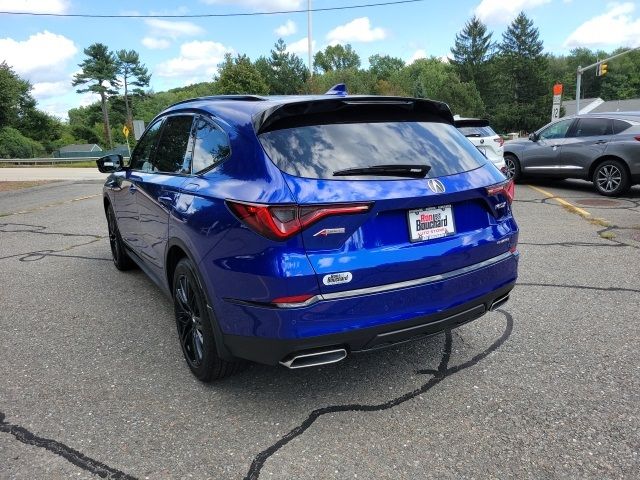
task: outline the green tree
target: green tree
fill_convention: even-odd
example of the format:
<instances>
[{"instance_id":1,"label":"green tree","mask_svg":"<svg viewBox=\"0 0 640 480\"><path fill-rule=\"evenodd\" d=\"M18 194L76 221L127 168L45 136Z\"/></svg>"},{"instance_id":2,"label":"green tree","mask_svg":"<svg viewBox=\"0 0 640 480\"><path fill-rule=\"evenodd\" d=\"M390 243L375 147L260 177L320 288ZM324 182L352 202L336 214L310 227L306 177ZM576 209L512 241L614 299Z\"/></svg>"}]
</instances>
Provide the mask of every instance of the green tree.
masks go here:
<instances>
[{"instance_id":1,"label":"green tree","mask_svg":"<svg viewBox=\"0 0 640 480\"><path fill-rule=\"evenodd\" d=\"M640 52L637 50L608 62L608 72L606 76L597 78L601 80L601 97L605 100L620 100L640 97ZM619 48L607 55L611 56L626 50L626 48Z\"/></svg>"},{"instance_id":2,"label":"green tree","mask_svg":"<svg viewBox=\"0 0 640 480\"><path fill-rule=\"evenodd\" d=\"M131 87L131 92L135 95L141 95L145 93L141 88L149 86L151 77L146 66L140 62L139 55L135 50L124 50L117 51L118 72L122 79L122 83L124 88L124 98L126 110L126 122L130 129L132 129L133 123L132 111L130 106L129 89Z\"/></svg>"},{"instance_id":3,"label":"green tree","mask_svg":"<svg viewBox=\"0 0 640 480\"><path fill-rule=\"evenodd\" d=\"M494 45L491 39L492 33L487 31L487 27L474 15L465 25L462 31L456 35L454 46L450 49L453 56L451 63L455 66L457 74L462 82L470 82L474 83L483 98L489 94L494 87L492 80L492 76L488 74L488 63L494 49Z\"/></svg>"},{"instance_id":4,"label":"green tree","mask_svg":"<svg viewBox=\"0 0 640 480\"><path fill-rule=\"evenodd\" d=\"M0 129L0 158L31 158L41 156L45 153L43 146L34 140L23 135L21 132L14 128L6 126Z\"/></svg>"},{"instance_id":5,"label":"green tree","mask_svg":"<svg viewBox=\"0 0 640 480\"><path fill-rule=\"evenodd\" d=\"M109 97L118 93L117 89L120 85L117 77L118 73L118 62L116 57L113 53L109 51L107 46L101 43L95 43L84 49L86 57L79 65L82 70L73 77L72 86L86 85L86 87L77 90L78 93L92 92L100 95L100 101L103 119L105 139L110 148L113 148L113 144L109 120L109 115L107 103Z\"/></svg>"},{"instance_id":6,"label":"green tree","mask_svg":"<svg viewBox=\"0 0 640 480\"><path fill-rule=\"evenodd\" d=\"M484 110L484 103L475 85L471 82L461 82L453 66L433 57L429 59L421 59L417 60L403 70L397 81L409 95L420 98L429 98L447 103L454 114L458 114L462 116L480 116Z\"/></svg>"},{"instance_id":7,"label":"green tree","mask_svg":"<svg viewBox=\"0 0 640 480\"><path fill-rule=\"evenodd\" d=\"M499 82L499 89L502 99L495 108L495 118L499 128L529 131L538 128L548 120L551 103L551 82L549 76L549 65L547 57L543 53L543 43L540 39L538 29L534 27L533 23L522 11L512 22L503 34L496 71Z\"/></svg>"},{"instance_id":8,"label":"green tree","mask_svg":"<svg viewBox=\"0 0 640 480\"><path fill-rule=\"evenodd\" d=\"M376 54L369 57L369 62L370 66L369 71L379 80L383 80L388 81L405 67L405 62L400 58L387 55Z\"/></svg>"},{"instance_id":9,"label":"green tree","mask_svg":"<svg viewBox=\"0 0 640 480\"><path fill-rule=\"evenodd\" d=\"M315 54L313 64L316 71L324 72L324 73L336 70L351 69L359 69L361 62L358 55L349 44L345 45L338 44L331 46L327 46L324 51L320 51Z\"/></svg>"},{"instance_id":10,"label":"green tree","mask_svg":"<svg viewBox=\"0 0 640 480\"><path fill-rule=\"evenodd\" d=\"M268 58L261 57L255 62L255 66L269 86L269 94L283 94L285 95L301 93L308 76L308 70L300 57L292 53L286 51L286 43L280 38L275 44Z\"/></svg>"},{"instance_id":11,"label":"green tree","mask_svg":"<svg viewBox=\"0 0 640 480\"><path fill-rule=\"evenodd\" d=\"M30 93L31 87L29 82L19 77L5 61L0 64L0 128L8 126L16 126L20 120L26 115L28 111L35 109L35 101Z\"/></svg>"},{"instance_id":12,"label":"green tree","mask_svg":"<svg viewBox=\"0 0 640 480\"><path fill-rule=\"evenodd\" d=\"M216 79L216 92L220 94L269 94L269 87L264 79L256 67L251 61L248 56L238 54L234 59L230 53L226 53L223 61L219 66L219 74Z\"/></svg>"}]
</instances>

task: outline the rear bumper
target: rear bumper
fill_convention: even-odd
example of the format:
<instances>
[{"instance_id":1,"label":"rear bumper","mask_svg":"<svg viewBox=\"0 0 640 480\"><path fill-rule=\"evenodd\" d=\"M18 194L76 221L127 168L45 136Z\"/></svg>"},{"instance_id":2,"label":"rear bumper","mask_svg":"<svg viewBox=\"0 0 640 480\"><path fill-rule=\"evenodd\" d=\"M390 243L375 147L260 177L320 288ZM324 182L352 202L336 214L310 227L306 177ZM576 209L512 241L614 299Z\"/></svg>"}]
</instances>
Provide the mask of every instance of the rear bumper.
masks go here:
<instances>
[{"instance_id":1,"label":"rear bumper","mask_svg":"<svg viewBox=\"0 0 640 480\"><path fill-rule=\"evenodd\" d=\"M458 327L483 316L490 308L493 303L507 296L515 285L511 284L483 297L444 312L425 316L398 323L381 325L381 326L310 338L289 340L229 335L224 335L224 343L229 352L235 357L265 364L274 365L296 353L332 348L345 348L350 354L378 349L409 341L416 340Z\"/></svg>"},{"instance_id":2,"label":"rear bumper","mask_svg":"<svg viewBox=\"0 0 640 480\"><path fill-rule=\"evenodd\" d=\"M326 299L302 308L279 309L245 305L233 305L223 300L223 311L218 311L218 318L224 318L221 334L225 349L233 356L267 364L276 364L295 352L331 347L340 347L352 352L375 349L448 330L478 318L488 311L493 303L508 294L515 284L517 272L518 253L498 256L495 261L461 273L382 292L360 292L355 296ZM235 329L228 328L230 317L236 318Z\"/></svg>"}]
</instances>

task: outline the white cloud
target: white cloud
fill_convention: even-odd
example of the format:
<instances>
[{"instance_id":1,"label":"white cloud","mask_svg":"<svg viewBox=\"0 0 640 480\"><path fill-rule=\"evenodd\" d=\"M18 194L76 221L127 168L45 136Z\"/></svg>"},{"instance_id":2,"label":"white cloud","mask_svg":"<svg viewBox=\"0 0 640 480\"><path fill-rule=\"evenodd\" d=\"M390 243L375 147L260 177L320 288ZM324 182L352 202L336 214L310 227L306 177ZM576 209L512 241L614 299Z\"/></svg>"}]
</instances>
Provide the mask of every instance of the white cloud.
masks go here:
<instances>
[{"instance_id":1,"label":"white cloud","mask_svg":"<svg viewBox=\"0 0 640 480\"><path fill-rule=\"evenodd\" d=\"M387 34L385 30L379 27L371 28L371 24L368 17L360 17L346 24L338 26L329 32L326 37L330 44L353 42L370 42L386 38Z\"/></svg>"},{"instance_id":2,"label":"white cloud","mask_svg":"<svg viewBox=\"0 0 640 480\"><path fill-rule=\"evenodd\" d=\"M406 62L407 66L411 64L415 61L419 59L426 58L427 56L426 51L423 49L417 49L413 54Z\"/></svg>"},{"instance_id":3,"label":"white cloud","mask_svg":"<svg viewBox=\"0 0 640 480\"><path fill-rule=\"evenodd\" d=\"M548 3L552 0L512 0L508 1L500 0L482 0L478 6L474 10L475 15L482 21L489 24L502 24L507 23L514 19L521 11L534 8Z\"/></svg>"},{"instance_id":4,"label":"white cloud","mask_svg":"<svg viewBox=\"0 0 640 480\"><path fill-rule=\"evenodd\" d=\"M33 83L59 81L63 77L66 63L79 51L74 42L65 36L52 33L45 30L30 36L27 40L17 41L11 38L0 39L0 61L6 61L19 75L28 79Z\"/></svg>"},{"instance_id":5,"label":"white cloud","mask_svg":"<svg viewBox=\"0 0 640 480\"><path fill-rule=\"evenodd\" d=\"M15 12L46 13L50 13L59 14L67 12L69 5L69 0L39 0L35 1L31 0L0 0L0 11Z\"/></svg>"},{"instance_id":6,"label":"white cloud","mask_svg":"<svg viewBox=\"0 0 640 480\"><path fill-rule=\"evenodd\" d=\"M222 62L225 53L234 51L220 43L211 41L192 41L181 45L179 56L168 60L157 65L154 73L162 77L176 77L196 79L199 81L210 80L217 72L217 65Z\"/></svg>"},{"instance_id":7,"label":"white cloud","mask_svg":"<svg viewBox=\"0 0 640 480\"><path fill-rule=\"evenodd\" d=\"M38 100L60 95L61 93L71 89L71 79L67 80L64 80L52 82L40 82L32 84L32 95Z\"/></svg>"},{"instance_id":8,"label":"white cloud","mask_svg":"<svg viewBox=\"0 0 640 480\"><path fill-rule=\"evenodd\" d=\"M166 39L153 37L144 37L141 42L144 46L150 49L155 50L165 49L172 45L170 41Z\"/></svg>"},{"instance_id":9,"label":"white cloud","mask_svg":"<svg viewBox=\"0 0 640 480\"><path fill-rule=\"evenodd\" d=\"M275 32L278 36L283 37L289 36L295 34L297 31L297 27L295 23L291 20L287 20L287 22L276 29L275 28Z\"/></svg>"},{"instance_id":10,"label":"white cloud","mask_svg":"<svg viewBox=\"0 0 640 480\"><path fill-rule=\"evenodd\" d=\"M225 4L244 7L256 11L272 11L295 10L301 9L302 0L200 0L206 4Z\"/></svg>"},{"instance_id":11,"label":"white cloud","mask_svg":"<svg viewBox=\"0 0 640 480\"><path fill-rule=\"evenodd\" d=\"M204 33L204 29L201 27L191 22L185 21L172 21L154 18L150 19L146 19L145 22L151 29L151 36L162 38L168 38L175 39L182 36L195 36Z\"/></svg>"},{"instance_id":12,"label":"white cloud","mask_svg":"<svg viewBox=\"0 0 640 480\"><path fill-rule=\"evenodd\" d=\"M564 47L601 46L624 46L635 47L640 45L640 17L633 18L632 14L635 10L635 4L629 2L621 4L609 4L607 13L591 18L581 25L573 32L569 36L564 43Z\"/></svg>"},{"instance_id":13,"label":"white cloud","mask_svg":"<svg viewBox=\"0 0 640 480\"><path fill-rule=\"evenodd\" d=\"M299 54L308 54L308 37L305 37L297 41L288 44L286 50L288 53ZM312 39L312 51L315 52L316 50L316 42Z\"/></svg>"}]
</instances>

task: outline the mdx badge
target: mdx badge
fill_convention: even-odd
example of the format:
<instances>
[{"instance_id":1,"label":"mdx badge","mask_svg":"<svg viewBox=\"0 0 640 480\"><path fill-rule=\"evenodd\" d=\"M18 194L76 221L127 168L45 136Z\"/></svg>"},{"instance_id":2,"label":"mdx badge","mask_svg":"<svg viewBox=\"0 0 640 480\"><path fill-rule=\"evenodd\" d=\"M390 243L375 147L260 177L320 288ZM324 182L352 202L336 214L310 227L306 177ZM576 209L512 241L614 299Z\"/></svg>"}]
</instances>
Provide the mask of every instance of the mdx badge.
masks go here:
<instances>
[{"instance_id":1,"label":"mdx badge","mask_svg":"<svg viewBox=\"0 0 640 480\"><path fill-rule=\"evenodd\" d=\"M436 179L429 179L428 182L428 188L435 193L443 193L445 192L445 188L443 184L440 180Z\"/></svg>"}]
</instances>

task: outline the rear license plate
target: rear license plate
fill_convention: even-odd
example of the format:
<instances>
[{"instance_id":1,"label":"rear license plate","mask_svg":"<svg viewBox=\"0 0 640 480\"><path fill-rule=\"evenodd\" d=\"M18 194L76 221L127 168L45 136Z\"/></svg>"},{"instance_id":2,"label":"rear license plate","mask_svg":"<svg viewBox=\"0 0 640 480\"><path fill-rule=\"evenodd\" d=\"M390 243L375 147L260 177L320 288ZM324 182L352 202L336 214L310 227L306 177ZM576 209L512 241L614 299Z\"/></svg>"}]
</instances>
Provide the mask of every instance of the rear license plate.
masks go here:
<instances>
[{"instance_id":1,"label":"rear license plate","mask_svg":"<svg viewBox=\"0 0 640 480\"><path fill-rule=\"evenodd\" d=\"M422 241L449 236L455 234L455 228L452 205L444 205L442 206L425 208L421 209L409 210L407 214L410 232L410 240L413 242Z\"/></svg>"}]
</instances>

